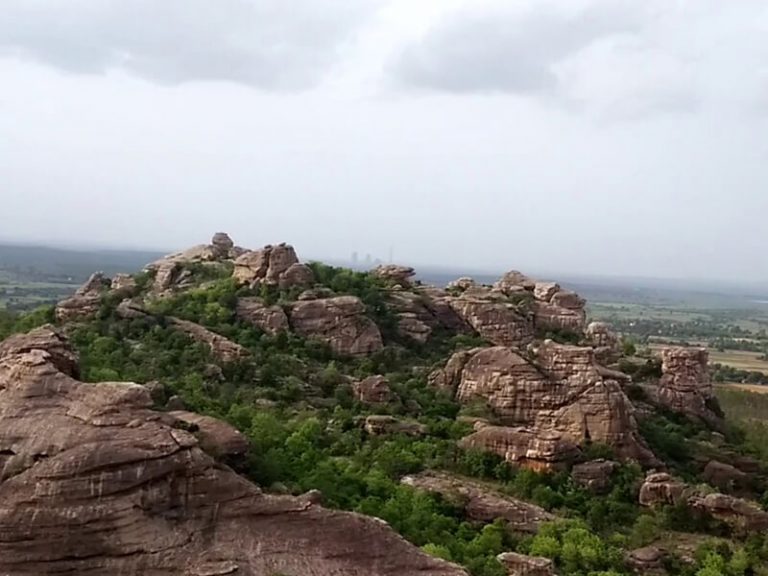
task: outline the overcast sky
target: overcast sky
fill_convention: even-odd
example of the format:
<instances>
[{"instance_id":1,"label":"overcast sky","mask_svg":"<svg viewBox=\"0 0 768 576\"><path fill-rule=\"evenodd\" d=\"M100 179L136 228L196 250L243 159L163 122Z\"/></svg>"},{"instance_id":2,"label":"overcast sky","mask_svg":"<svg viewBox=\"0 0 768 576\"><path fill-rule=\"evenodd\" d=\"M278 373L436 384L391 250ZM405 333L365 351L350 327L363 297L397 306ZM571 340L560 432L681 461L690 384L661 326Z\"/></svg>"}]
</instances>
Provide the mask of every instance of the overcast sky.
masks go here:
<instances>
[{"instance_id":1,"label":"overcast sky","mask_svg":"<svg viewBox=\"0 0 768 576\"><path fill-rule=\"evenodd\" d=\"M76 245L173 249L205 241L220 229L247 247L288 240L305 257L347 258L353 251L410 263L573 273L768 280L765 225L768 215L768 3L758 0L490 0L2 0L0 11L0 239Z\"/></svg>"}]
</instances>

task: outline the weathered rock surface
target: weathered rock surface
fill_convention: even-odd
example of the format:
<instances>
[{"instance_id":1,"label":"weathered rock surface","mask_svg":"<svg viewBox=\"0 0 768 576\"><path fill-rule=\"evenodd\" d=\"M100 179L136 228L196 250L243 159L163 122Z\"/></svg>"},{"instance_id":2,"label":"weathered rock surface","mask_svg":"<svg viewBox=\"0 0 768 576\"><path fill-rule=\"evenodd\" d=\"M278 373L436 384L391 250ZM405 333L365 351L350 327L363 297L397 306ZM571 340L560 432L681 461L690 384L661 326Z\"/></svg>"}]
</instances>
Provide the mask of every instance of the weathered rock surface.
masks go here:
<instances>
[{"instance_id":1,"label":"weathered rock surface","mask_svg":"<svg viewBox=\"0 0 768 576\"><path fill-rule=\"evenodd\" d=\"M574 466L571 471L571 475L575 482L593 493L604 493L610 489L612 475L619 465L618 463L610 460L601 459L582 463Z\"/></svg>"},{"instance_id":2,"label":"weathered rock surface","mask_svg":"<svg viewBox=\"0 0 768 576\"><path fill-rule=\"evenodd\" d=\"M650 507L662 505L673 505L685 499L688 493L688 485L685 483L674 478L668 473L651 473L645 479L641 487L639 494L639 501L640 505Z\"/></svg>"},{"instance_id":3,"label":"weathered rock surface","mask_svg":"<svg viewBox=\"0 0 768 576\"><path fill-rule=\"evenodd\" d=\"M283 331L289 331L289 325L288 318L282 307L278 305L266 306L260 298L254 297L248 297L246 298L240 298L237 303L236 310L237 317L252 324L266 333L273 335Z\"/></svg>"},{"instance_id":4,"label":"weathered rock surface","mask_svg":"<svg viewBox=\"0 0 768 576\"><path fill-rule=\"evenodd\" d=\"M659 403L672 410L703 421L713 428L719 429L723 427L722 414L716 398L707 367L708 361L708 350L700 348L673 347L662 350L662 375L654 396Z\"/></svg>"},{"instance_id":5,"label":"weathered rock surface","mask_svg":"<svg viewBox=\"0 0 768 576\"><path fill-rule=\"evenodd\" d=\"M722 491L729 493L750 489L754 483L754 478L750 475L729 464L713 460L706 465L702 475L703 480Z\"/></svg>"},{"instance_id":6,"label":"weathered rock surface","mask_svg":"<svg viewBox=\"0 0 768 576\"><path fill-rule=\"evenodd\" d=\"M732 496L718 493L701 496L693 496L688 501L688 506L695 510L705 513L724 522L741 534L762 532L768 529L768 513L755 503Z\"/></svg>"},{"instance_id":7,"label":"weathered rock surface","mask_svg":"<svg viewBox=\"0 0 768 576\"><path fill-rule=\"evenodd\" d=\"M248 442L245 436L227 423L211 417L185 411L171 411L170 416L187 425L189 430L198 440L201 448L207 453L215 457L227 457L244 455L248 449Z\"/></svg>"},{"instance_id":8,"label":"weathered rock surface","mask_svg":"<svg viewBox=\"0 0 768 576\"><path fill-rule=\"evenodd\" d=\"M177 427L175 416L152 412L149 391L141 385L119 383L87 384L76 381L77 362L65 339L46 327L26 336L7 339L0 348L0 573L16 576L134 574L153 576L299 574L309 576L424 576L466 576L463 570L422 553L396 535L384 523L355 514L330 511L301 498L268 496L207 454L193 434Z\"/></svg>"},{"instance_id":9,"label":"weathered rock surface","mask_svg":"<svg viewBox=\"0 0 768 576\"><path fill-rule=\"evenodd\" d=\"M416 274L412 267L403 266L392 264L387 264L385 265L380 265L372 270L373 275L393 284L406 288L411 286L411 278Z\"/></svg>"},{"instance_id":10,"label":"weathered rock surface","mask_svg":"<svg viewBox=\"0 0 768 576\"><path fill-rule=\"evenodd\" d=\"M296 333L304 337L318 339L327 343L335 353L348 356L364 356L383 349L383 342L378 326L365 315L365 306L360 299L354 296L339 296L325 299L298 301L291 306L289 316L290 325Z\"/></svg>"},{"instance_id":11,"label":"weathered rock surface","mask_svg":"<svg viewBox=\"0 0 768 576\"><path fill-rule=\"evenodd\" d=\"M496 300L486 297L475 297L468 292L463 295L450 301L450 305L456 313L484 339L495 345L519 348L525 347L533 341L534 335L534 326L533 317L523 311L515 304L501 300Z\"/></svg>"},{"instance_id":12,"label":"weathered rock surface","mask_svg":"<svg viewBox=\"0 0 768 576\"><path fill-rule=\"evenodd\" d=\"M512 552L507 552L499 555L497 559L506 569L509 576L555 576L554 562L548 558L528 556Z\"/></svg>"},{"instance_id":13,"label":"weathered rock surface","mask_svg":"<svg viewBox=\"0 0 768 576\"><path fill-rule=\"evenodd\" d=\"M387 297L387 303L390 308L398 317L398 330L401 335L410 338L419 343L426 343L436 330L442 329L451 333L463 334L472 332L471 328L458 316L449 303L450 297L447 293L435 288L421 288L415 291L391 290Z\"/></svg>"},{"instance_id":14,"label":"weathered rock surface","mask_svg":"<svg viewBox=\"0 0 768 576\"><path fill-rule=\"evenodd\" d=\"M391 400L392 394L388 381L384 376L378 375L373 375L353 384L354 397L359 401L366 404L385 404Z\"/></svg>"},{"instance_id":15,"label":"weathered rock surface","mask_svg":"<svg viewBox=\"0 0 768 576\"><path fill-rule=\"evenodd\" d=\"M551 431L569 439L571 443L600 442L612 446L620 457L635 459L645 464L655 464L656 460L639 435L632 405L616 381L604 378L602 371L595 361L592 348L562 345L546 340L524 356L513 348L499 346L460 352L452 357L444 369L432 375L432 384L448 389L455 389L457 399L465 404L479 398L484 399L501 424L527 427L531 433Z\"/></svg>"},{"instance_id":16,"label":"weathered rock surface","mask_svg":"<svg viewBox=\"0 0 768 576\"><path fill-rule=\"evenodd\" d=\"M636 574L641 575L662 575L667 573L664 567L665 552L659 548L654 546L649 546L630 551L626 557L627 566Z\"/></svg>"},{"instance_id":17,"label":"weathered rock surface","mask_svg":"<svg viewBox=\"0 0 768 576\"><path fill-rule=\"evenodd\" d=\"M416 437L424 435L427 431L426 426L414 421L407 421L401 420L389 415L372 415L365 418L363 425L365 431L369 434L376 436L403 433L407 435Z\"/></svg>"},{"instance_id":18,"label":"weathered rock surface","mask_svg":"<svg viewBox=\"0 0 768 576\"><path fill-rule=\"evenodd\" d=\"M222 361L227 362L233 362L243 358L249 355L247 349L232 341L196 323L171 317L167 318L171 325L183 332L193 339L208 346L216 357Z\"/></svg>"},{"instance_id":19,"label":"weathered rock surface","mask_svg":"<svg viewBox=\"0 0 768 576\"><path fill-rule=\"evenodd\" d=\"M490 489L479 482L440 472L429 471L402 478L401 483L422 490L440 494L448 501L463 509L468 519L479 522L490 523L497 519L503 519L510 530L525 533L536 533L542 523L554 520L555 516L537 506L502 494Z\"/></svg>"},{"instance_id":20,"label":"weathered rock surface","mask_svg":"<svg viewBox=\"0 0 768 576\"><path fill-rule=\"evenodd\" d=\"M126 296L130 296L137 289L137 285L135 280L132 275L120 273L115 275L111 281L111 290L118 292Z\"/></svg>"},{"instance_id":21,"label":"weathered rock surface","mask_svg":"<svg viewBox=\"0 0 768 576\"><path fill-rule=\"evenodd\" d=\"M74 295L59 302L55 308L55 315L57 320L61 322L65 322L88 319L96 315L100 308L102 295L110 289L111 283L102 273L98 272L91 275L84 285L78 288Z\"/></svg>"},{"instance_id":22,"label":"weathered rock surface","mask_svg":"<svg viewBox=\"0 0 768 576\"><path fill-rule=\"evenodd\" d=\"M296 286L310 286L314 281L314 275L309 267L300 263L293 246L282 243L276 246L268 245L261 249L244 253L235 260L235 268L232 276L239 282L253 286L263 284L278 285L282 288L290 288Z\"/></svg>"},{"instance_id":23,"label":"weathered rock surface","mask_svg":"<svg viewBox=\"0 0 768 576\"><path fill-rule=\"evenodd\" d=\"M618 335L611 329L609 325L603 322L591 322L587 327L585 331L585 336L587 341L595 350L596 359L602 364L610 364L619 360L622 354L622 346Z\"/></svg>"},{"instance_id":24,"label":"weathered rock surface","mask_svg":"<svg viewBox=\"0 0 768 576\"><path fill-rule=\"evenodd\" d=\"M508 462L538 471L565 469L580 453L578 446L562 433L554 431L543 431L520 427L490 426L481 426L475 432L464 438L459 443L461 447L488 451L499 455Z\"/></svg>"}]
</instances>

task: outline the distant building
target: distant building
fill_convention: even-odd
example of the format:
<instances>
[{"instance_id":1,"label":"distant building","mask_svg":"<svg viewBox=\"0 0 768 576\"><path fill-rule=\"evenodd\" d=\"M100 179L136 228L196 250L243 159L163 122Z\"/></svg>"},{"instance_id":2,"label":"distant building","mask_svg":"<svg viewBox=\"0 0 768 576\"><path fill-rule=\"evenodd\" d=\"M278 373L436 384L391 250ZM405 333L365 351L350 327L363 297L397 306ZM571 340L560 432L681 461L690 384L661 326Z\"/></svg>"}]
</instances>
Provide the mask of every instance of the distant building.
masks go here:
<instances>
[{"instance_id":1,"label":"distant building","mask_svg":"<svg viewBox=\"0 0 768 576\"><path fill-rule=\"evenodd\" d=\"M351 261L353 264L357 264L358 262L358 253L356 252L352 252L351 257Z\"/></svg>"}]
</instances>

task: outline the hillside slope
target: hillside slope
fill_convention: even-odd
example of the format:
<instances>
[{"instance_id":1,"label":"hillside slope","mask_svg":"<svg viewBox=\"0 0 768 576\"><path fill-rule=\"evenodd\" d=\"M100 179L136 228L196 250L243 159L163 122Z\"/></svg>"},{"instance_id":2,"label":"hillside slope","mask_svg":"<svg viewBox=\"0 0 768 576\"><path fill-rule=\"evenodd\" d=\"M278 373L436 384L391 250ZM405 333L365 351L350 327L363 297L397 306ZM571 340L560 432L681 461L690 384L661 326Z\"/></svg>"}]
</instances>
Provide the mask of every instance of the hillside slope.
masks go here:
<instances>
[{"instance_id":1,"label":"hillside slope","mask_svg":"<svg viewBox=\"0 0 768 576\"><path fill-rule=\"evenodd\" d=\"M53 312L20 319L17 329L52 319L60 326L6 342L0 384L0 454L4 461L0 494L15 495L0 522L0 542L18 567L25 562L19 546L64 551L31 573L52 573L79 563L64 553L91 532L86 518L95 505L116 536L109 541L134 542L134 548L84 547L76 553L90 570L130 570L140 558L158 574L454 574L460 570L429 559L426 553L464 566L470 574L765 574L767 514L759 504L765 489L765 465L721 412L708 375L706 351L674 348L644 362L624 357L622 343L605 324L586 325L584 300L572 292L510 271L490 287L462 277L443 289L419 284L408 267L384 266L366 274L300 261L292 246L281 244L250 251L235 246L226 234L216 234L211 243L160 259L135 276L93 277ZM46 401L28 412L28 430L55 414L91 431L64 434L58 443L14 431L21 403L39 389ZM157 437L181 429L184 463L123 485L133 466L176 458ZM45 530L21 534L17 519L38 509L71 509L69 498L92 500L72 518L45 516ZM226 483L239 486L257 509L221 506L210 507ZM156 534L152 539L185 534L173 553L158 552L137 533ZM376 522L329 511L317 504L321 498L325 506L381 518L423 553L400 540ZM124 451L127 461L101 477L94 493L94 473L105 470L95 457ZM51 373L51 341L69 367ZM43 503L31 495L38 477L51 484ZM106 428L122 449L96 448ZM135 381L143 386L78 384L75 365L83 382ZM66 533L75 535L53 547L45 538ZM104 489L121 495L112 505L101 500ZM126 502L139 502L139 513L123 516ZM157 489L172 487L173 505ZM263 488L236 480L235 471Z\"/></svg>"}]
</instances>

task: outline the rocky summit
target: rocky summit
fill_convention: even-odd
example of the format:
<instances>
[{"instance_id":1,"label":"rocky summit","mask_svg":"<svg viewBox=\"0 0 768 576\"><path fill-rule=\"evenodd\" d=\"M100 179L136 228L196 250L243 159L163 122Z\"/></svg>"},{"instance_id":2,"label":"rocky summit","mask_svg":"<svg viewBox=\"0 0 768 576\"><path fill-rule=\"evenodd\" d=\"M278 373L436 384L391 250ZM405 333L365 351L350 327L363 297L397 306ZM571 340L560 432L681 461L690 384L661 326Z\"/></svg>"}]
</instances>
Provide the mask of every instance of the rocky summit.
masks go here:
<instances>
[{"instance_id":1,"label":"rocky summit","mask_svg":"<svg viewBox=\"0 0 768 576\"><path fill-rule=\"evenodd\" d=\"M463 276L443 287L424 284L414 268L388 263L365 273L302 260L291 244L273 243L251 251L219 231L210 242L160 258L132 276L95 273L80 289L48 310L20 317L14 334L0 344L0 575L101 574L292 576L575 574L697 574L707 556L686 551L692 538L719 536L732 544L731 557L740 559L746 539L768 529L766 465L728 422L716 398L706 349L674 347L639 352L605 322L588 322L587 301L560 283L533 279L514 269L487 285ZM749 570L759 568L759 541L751 541Z\"/></svg>"}]
</instances>

